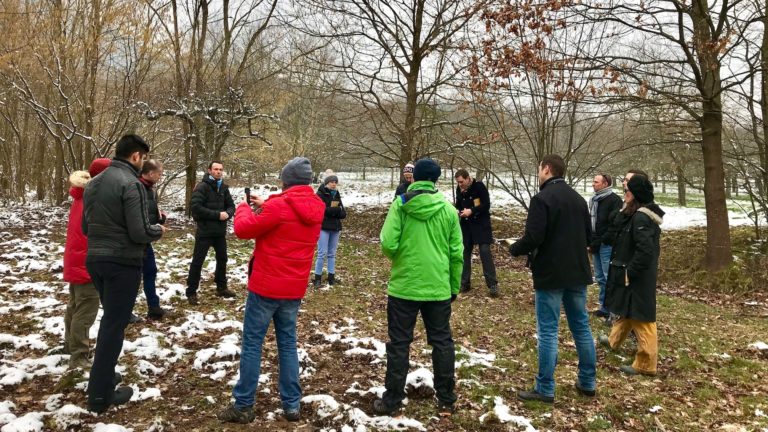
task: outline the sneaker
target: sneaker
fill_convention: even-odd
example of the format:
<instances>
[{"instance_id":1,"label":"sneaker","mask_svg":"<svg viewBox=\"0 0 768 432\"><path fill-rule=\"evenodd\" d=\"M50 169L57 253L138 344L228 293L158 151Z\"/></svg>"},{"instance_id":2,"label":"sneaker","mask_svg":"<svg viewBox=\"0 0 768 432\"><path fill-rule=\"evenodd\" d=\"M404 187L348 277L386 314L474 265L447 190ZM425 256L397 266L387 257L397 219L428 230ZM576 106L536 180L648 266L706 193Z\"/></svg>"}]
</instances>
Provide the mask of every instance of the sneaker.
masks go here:
<instances>
[{"instance_id":1,"label":"sneaker","mask_svg":"<svg viewBox=\"0 0 768 432\"><path fill-rule=\"evenodd\" d=\"M227 408L219 413L217 417L220 421L225 422L244 424L251 423L255 418L255 413L251 407L241 410L236 408L232 402Z\"/></svg>"},{"instance_id":2,"label":"sneaker","mask_svg":"<svg viewBox=\"0 0 768 432\"><path fill-rule=\"evenodd\" d=\"M157 320L161 320L167 313L167 311L158 306L154 307L151 307L148 309L147 316L150 319Z\"/></svg>"},{"instance_id":3,"label":"sneaker","mask_svg":"<svg viewBox=\"0 0 768 432\"><path fill-rule=\"evenodd\" d=\"M199 305L198 295L192 295L190 296L188 296L188 300L189 304L195 306Z\"/></svg>"},{"instance_id":4,"label":"sneaker","mask_svg":"<svg viewBox=\"0 0 768 432\"><path fill-rule=\"evenodd\" d=\"M294 421L299 421L301 416L300 414L300 410L297 408L293 409L284 410L284 416L287 421L296 422Z\"/></svg>"},{"instance_id":5,"label":"sneaker","mask_svg":"<svg viewBox=\"0 0 768 432\"><path fill-rule=\"evenodd\" d=\"M88 410L95 413L100 414L104 413L108 409L110 405L121 405L127 403L131 398L133 394L133 390L129 387L121 387L115 390L109 403L104 403L103 398L98 398L97 400L88 402Z\"/></svg>"},{"instance_id":6,"label":"sneaker","mask_svg":"<svg viewBox=\"0 0 768 432\"><path fill-rule=\"evenodd\" d=\"M538 401L550 404L554 403L554 396L548 396L541 394L534 389L530 391L519 391L517 394L518 399L525 401Z\"/></svg>"},{"instance_id":7,"label":"sneaker","mask_svg":"<svg viewBox=\"0 0 768 432\"><path fill-rule=\"evenodd\" d=\"M497 285L492 285L494 286L489 287L490 295L490 297L494 298L498 298L500 296Z\"/></svg>"},{"instance_id":8,"label":"sneaker","mask_svg":"<svg viewBox=\"0 0 768 432\"><path fill-rule=\"evenodd\" d=\"M372 407L373 411L376 415L384 416L388 416L399 410L402 405L403 404L399 403L395 406L391 407L386 404L383 399L376 399L373 403Z\"/></svg>"},{"instance_id":9,"label":"sneaker","mask_svg":"<svg viewBox=\"0 0 768 432\"><path fill-rule=\"evenodd\" d=\"M222 288L224 289L217 289L216 294L217 296L225 298L232 298L236 296L236 294L226 288Z\"/></svg>"},{"instance_id":10,"label":"sneaker","mask_svg":"<svg viewBox=\"0 0 768 432\"><path fill-rule=\"evenodd\" d=\"M437 410L439 415L442 416L448 416L452 415L455 411L455 407L454 404L450 403L451 404L438 400L437 405Z\"/></svg>"},{"instance_id":11,"label":"sneaker","mask_svg":"<svg viewBox=\"0 0 768 432\"><path fill-rule=\"evenodd\" d=\"M578 393L584 396L590 397L594 397L596 394L596 390L588 390L582 387L578 381L574 383L574 386Z\"/></svg>"},{"instance_id":12,"label":"sneaker","mask_svg":"<svg viewBox=\"0 0 768 432\"><path fill-rule=\"evenodd\" d=\"M142 319L138 316L132 313L131 314L131 315L128 323L131 324L137 323L142 321Z\"/></svg>"}]
</instances>

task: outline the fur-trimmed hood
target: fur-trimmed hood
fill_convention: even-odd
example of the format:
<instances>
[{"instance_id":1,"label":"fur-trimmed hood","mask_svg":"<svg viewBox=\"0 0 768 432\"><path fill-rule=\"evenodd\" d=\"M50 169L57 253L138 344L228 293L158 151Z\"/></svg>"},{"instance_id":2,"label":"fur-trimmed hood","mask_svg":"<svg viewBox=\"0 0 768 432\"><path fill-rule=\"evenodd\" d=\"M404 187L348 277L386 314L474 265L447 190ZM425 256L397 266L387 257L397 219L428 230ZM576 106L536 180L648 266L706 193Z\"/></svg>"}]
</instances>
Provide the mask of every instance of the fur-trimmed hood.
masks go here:
<instances>
[{"instance_id":1,"label":"fur-trimmed hood","mask_svg":"<svg viewBox=\"0 0 768 432\"><path fill-rule=\"evenodd\" d=\"M91 176L88 171L78 170L80 171L75 171L70 174L69 178L70 184L74 187L84 188L91 180Z\"/></svg>"},{"instance_id":2,"label":"fur-trimmed hood","mask_svg":"<svg viewBox=\"0 0 768 432\"><path fill-rule=\"evenodd\" d=\"M658 225L661 225L663 222L663 217L665 213L658 205L654 203L655 204L650 204L646 206L641 207L636 211L646 214L652 221Z\"/></svg>"}]
</instances>

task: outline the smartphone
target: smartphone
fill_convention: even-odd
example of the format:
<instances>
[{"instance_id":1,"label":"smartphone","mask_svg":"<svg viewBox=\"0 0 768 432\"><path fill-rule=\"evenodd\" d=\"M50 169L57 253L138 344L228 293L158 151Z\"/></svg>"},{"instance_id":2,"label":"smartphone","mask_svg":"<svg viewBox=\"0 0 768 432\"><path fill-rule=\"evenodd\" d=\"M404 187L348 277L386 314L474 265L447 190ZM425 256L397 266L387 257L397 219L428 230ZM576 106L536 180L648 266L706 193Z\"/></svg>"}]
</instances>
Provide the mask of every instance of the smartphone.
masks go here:
<instances>
[{"instance_id":1,"label":"smartphone","mask_svg":"<svg viewBox=\"0 0 768 432\"><path fill-rule=\"evenodd\" d=\"M250 189L251 188L247 187L245 189L246 200L249 205L251 204L250 195Z\"/></svg>"}]
</instances>

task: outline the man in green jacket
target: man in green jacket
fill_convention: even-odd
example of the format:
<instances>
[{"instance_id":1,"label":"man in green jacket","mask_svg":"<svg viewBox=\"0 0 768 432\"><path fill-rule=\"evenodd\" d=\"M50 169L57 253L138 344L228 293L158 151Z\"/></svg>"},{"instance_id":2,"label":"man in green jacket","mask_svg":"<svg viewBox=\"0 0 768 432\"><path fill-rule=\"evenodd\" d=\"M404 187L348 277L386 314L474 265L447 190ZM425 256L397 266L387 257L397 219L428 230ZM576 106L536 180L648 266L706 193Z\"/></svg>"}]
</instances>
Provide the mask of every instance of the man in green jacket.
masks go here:
<instances>
[{"instance_id":1,"label":"man in green jacket","mask_svg":"<svg viewBox=\"0 0 768 432\"><path fill-rule=\"evenodd\" d=\"M409 186L406 193L397 197L391 205L380 235L382 251L392 262L391 276L388 286L388 303L387 308L389 341L386 346L387 366L384 397L373 402L373 411L378 415L390 415L399 409L405 396L405 387L409 364L409 350L417 317L420 311L426 328L428 342L432 347L435 391L440 412L452 412L456 400L454 371L455 351L450 326L451 304L459 292L463 263L463 248L462 235L456 210L434 186L441 172L439 165L431 159L422 159L416 162L414 169L414 183Z\"/></svg>"}]
</instances>

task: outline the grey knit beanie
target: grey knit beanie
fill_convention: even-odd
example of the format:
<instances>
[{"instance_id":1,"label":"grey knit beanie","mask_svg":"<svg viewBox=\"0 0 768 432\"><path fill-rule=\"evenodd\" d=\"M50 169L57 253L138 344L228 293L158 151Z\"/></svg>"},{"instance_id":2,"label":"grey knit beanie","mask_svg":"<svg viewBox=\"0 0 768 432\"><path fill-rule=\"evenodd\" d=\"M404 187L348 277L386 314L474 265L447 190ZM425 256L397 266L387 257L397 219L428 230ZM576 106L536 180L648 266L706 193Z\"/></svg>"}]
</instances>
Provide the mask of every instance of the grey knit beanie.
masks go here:
<instances>
[{"instance_id":1,"label":"grey knit beanie","mask_svg":"<svg viewBox=\"0 0 768 432\"><path fill-rule=\"evenodd\" d=\"M309 159L302 157L296 157L289 161L282 169L279 177L285 186L304 185L309 185L313 178L313 173Z\"/></svg>"}]
</instances>

